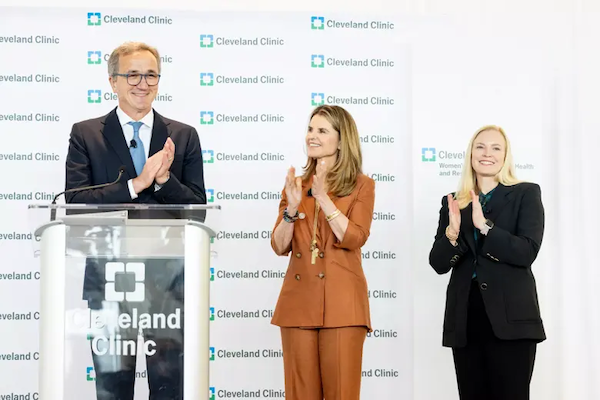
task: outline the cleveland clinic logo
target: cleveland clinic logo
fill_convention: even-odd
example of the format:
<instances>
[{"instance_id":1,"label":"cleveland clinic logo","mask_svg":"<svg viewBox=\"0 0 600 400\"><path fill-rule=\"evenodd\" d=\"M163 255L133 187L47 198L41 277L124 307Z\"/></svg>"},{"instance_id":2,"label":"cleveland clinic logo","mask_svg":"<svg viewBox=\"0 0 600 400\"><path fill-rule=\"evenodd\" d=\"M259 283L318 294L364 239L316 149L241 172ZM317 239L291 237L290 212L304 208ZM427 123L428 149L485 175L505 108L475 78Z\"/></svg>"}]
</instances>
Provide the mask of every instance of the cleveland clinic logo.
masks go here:
<instances>
[{"instance_id":1,"label":"cleveland clinic logo","mask_svg":"<svg viewBox=\"0 0 600 400\"><path fill-rule=\"evenodd\" d=\"M102 94L101 90L88 90L87 93L87 102L91 104L97 103L101 103L102 99Z\"/></svg>"},{"instance_id":2,"label":"cleveland clinic logo","mask_svg":"<svg viewBox=\"0 0 600 400\"><path fill-rule=\"evenodd\" d=\"M436 160L436 149L434 148L422 148L421 154L422 162L435 162Z\"/></svg>"},{"instance_id":3,"label":"cleveland clinic logo","mask_svg":"<svg viewBox=\"0 0 600 400\"><path fill-rule=\"evenodd\" d=\"M200 85L203 86L213 86L214 84L214 75L213 73L209 73L203 72L201 73L200 74Z\"/></svg>"},{"instance_id":4,"label":"cleveland clinic logo","mask_svg":"<svg viewBox=\"0 0 600 400\"><path fill-rule=\"evenodd\" d=\"M201 111L200 114L200 124L203 125L213 125L214 123L214 112L212 111Z\"/></svg>"},{"instance_id":5,"label":"cleveland clinic logo","mask_svg":"<svg viewBox=\"0 0 600 400\"><path fill-rule=\"evenodd\" d=\"M87 25L90 26L100 26L102 17L101 18L101 13L95 12L88 12L87 15Z\"/></svg>"},{"instance_id":6,"label":"cleveland clinic logo","mask_svg":"<svg viewBox=\"0 0 600 400\"><path fill-rule=\"evenodd\" d=\"M214 35L210 34L201 34L200 37L200 48L213 48L214 46Z\"/></svg>"},{"instance_id":7,"label":"cleveland clinic logo","mask_svg":"<svg viewBox=\"0 0 600 400\"><path fill-rule=\"evenodd\" d=\"M311 56L311 67L314 68L324 68L325 64L325 59L324 55L320 55L314 54L312 55Z\"/></svg>"},{"instance_id":8,"label":"cleveland clinic logo","mask_svg":"<svg viewBox=\"0 0 600 400\"><path fill-rule=\"evenodd\" d=\"M90 65L96 65L101 64L102 59L102 55L101 51L88 51L87 54L87 64Z\"/></svg>"},{"instance_id":9,"label":"cleveland clinic logo","mask_svg":"<svg viewBox=\"0 0 600 400\"><path fill-rule=\"evenodd\" d=\"M212 150L202 150L203 163L214 163L214 151Z\"/></svg>"},{"instance_id":10,"label":"cleveland clinic logo","mask_svg":"<svg viewBox=\"0 0 600 400\"><path fill-rule=\"evenodd\" d=\"M96 380L95 376L94 369L93 367L86 367L86 381L94 381Z\"/></svg>"},{"instance_id":11,"label":"cleveland clinic logo","mask_svg":"<svg viewBox=\"0 0 600 400\"><path fill-rule=\"evenodd\" d=\"M324 104L325 102L325 97L324 93L320 93L315 92L311 93L311 105L314 106L319 106Z\"/></svg>"},{"instance_id":12,"label":"cleveland clinic logo","mask_svg":"<svg viewBox=\"0 0 600 400\"><path fill-rule=\"evenodd\" d=\"M105 288L105 300L110 301L121 302L125 300L131 302L142 302L145 298L145 264L141 262L130 262L126 263L120 262L107 262L105 266L105 277L106 281Z\"/></svg>"},{"instance_id":13,"label":"cleveland clinic logo","mask_svg":"<svg viewBox=\"0 0 600 400\"><path fill-rule=\"evenodd\" d=\"M211 203L214 202L214 189L207 189L206 192L207 198L207 202Z\"/></svg>"},{"instance_id":14,"label":"cleveland clinic logo","mask_svg":"<svg viewBox=\"0 0 600 400\"><path fill-rule=\"evenodd\" d=\"M312 16L311 19L311 29L314 30L324 30L325 26L325 21L324 17L320 16Z\"/></svg>"}]
</instances>

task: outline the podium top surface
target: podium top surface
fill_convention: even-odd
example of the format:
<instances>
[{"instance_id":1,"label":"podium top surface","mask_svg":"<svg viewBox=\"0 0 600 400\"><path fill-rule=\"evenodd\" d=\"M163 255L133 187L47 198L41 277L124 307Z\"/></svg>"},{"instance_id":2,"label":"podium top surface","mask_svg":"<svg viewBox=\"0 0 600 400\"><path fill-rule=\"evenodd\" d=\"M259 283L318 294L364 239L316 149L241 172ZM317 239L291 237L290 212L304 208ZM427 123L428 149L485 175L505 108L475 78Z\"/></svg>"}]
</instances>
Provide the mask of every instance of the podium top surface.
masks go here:
<instances>
[{"instance_id":1,"label":"podium top surface","mask_svg":"<svg viewBox=\"0 0 600 400\"><path fill-rule=\"evenodd\" d=\"M151 204L122 203L118 204L28 204L28 211L31 230L36 238L41 236L44 231L50 227L60 224L72 227L104 227L109 228L143 226L150 228L171 227L182 226L190 224L200 227L208 232L212 236L216 235L220 221L220 205L192 204Z\"/></svg>"},{"instance_id":2,"label":"podium top surface","mask_svg":"<svg viewBox=\"0 0 600 400\"><path fill-rule=\"evenodd\" d=\"M109 204L29 204L27 209L68 210L87 210L91 211L95 210L102 211L106 210L117 211L126 211L135 210L144 211L148 210L165 211L187 210L191 211L212 210L220 210L222 206L218 205L192 204L149 204L131 203Z\"/></svg>"}]
</instances>

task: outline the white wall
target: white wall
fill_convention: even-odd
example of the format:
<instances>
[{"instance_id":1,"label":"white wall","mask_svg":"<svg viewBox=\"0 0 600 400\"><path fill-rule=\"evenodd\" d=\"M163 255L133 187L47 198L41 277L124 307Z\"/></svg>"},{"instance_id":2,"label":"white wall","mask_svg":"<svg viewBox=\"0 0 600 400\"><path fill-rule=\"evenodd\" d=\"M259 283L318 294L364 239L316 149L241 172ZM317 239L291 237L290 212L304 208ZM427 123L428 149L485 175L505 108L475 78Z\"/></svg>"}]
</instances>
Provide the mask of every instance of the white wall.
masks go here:
<instances>
[{"instance_id":1,"label":"white wall","mask_svg":"<svg viewBox=\"0 0 600 400\"><path fill-rule=\"evenodd\" d=\"M450 15L469 14L474 16L484 14L501 14L512 15L523 13L541 14L580 11L591 12L600 10L600 6L597 1L591 0L553 0L549 1L537 0L521 1L517 0L497 1L483 0L485 1L473 0L449 1L441 0L423 1L415 0L411 1L405 0L394 1L386 0L375 0L367 2L356 1L332 0L325 1L313 0L300 1L296 3L285 3L274 0L249 1L235 0L225 2L208 0L200 3L192 0L177 0L166 3L160 0L136 0L120 1L116 0L98 1L90 1L56 0L49 2L41 0L29 0L21 2L16 0L3 0L0 5L5 6L39 6L62 7L84 7L95 6L129 8L133 7L163 9L195 10L199 11L214 10L275 11L335 11L339 12L344 10L352 12L396 12L408 15Z\"/></svg>"}]
</instances>

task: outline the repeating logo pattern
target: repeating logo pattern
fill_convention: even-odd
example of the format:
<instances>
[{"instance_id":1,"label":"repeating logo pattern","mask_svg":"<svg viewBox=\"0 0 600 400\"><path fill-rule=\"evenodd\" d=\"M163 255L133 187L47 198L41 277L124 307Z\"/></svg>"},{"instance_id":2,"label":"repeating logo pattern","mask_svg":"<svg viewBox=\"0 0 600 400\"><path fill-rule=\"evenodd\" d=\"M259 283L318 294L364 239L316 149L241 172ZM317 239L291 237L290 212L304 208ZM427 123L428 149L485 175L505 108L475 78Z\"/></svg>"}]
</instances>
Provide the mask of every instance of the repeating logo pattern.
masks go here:
<instances>
[{"instance_id":1,"label":"repeating logo pattern","mask_svg":"<svg viewBox=\"0 0 600 400\"><path fill-rule=\"evenodd\" d=\"M279 97L278 89L282 87L293 89L299 80L296 71L278 70L271 57L271 51L278 60L282 54L280 50L283 46L275 47L275 39L285 40L285 46L292 46L294 41L288 40L287 33L281 30L271 31L267 37L255 37L252 31L236 34L227 34L225 30L214 34L201 33L193 34L192 39L196 51L212 58L225 48L234 50L243 46L244 51L250 48L259 60L258 66L246 69L242 64L237 72L227 64L218 68L219 62L225 62L229 60L215 61L214 66L209 65L192 70L192 86L206 88L203 93L227 98L229 90L235 90L237 94L246 91L251 94L256 100L252 107L244 108L248 102L244 100L241 105L225 104L205 102L206 97L192 107L193 125L205 126L208 133L202 140L203 145L211 139L215 140L208 149L202 150L203 163L222 165L239 155L248 156L245 149L229 149L225 152L217 146L221 144L215 139L216 133L225 135L227 124L239 117L270 116L286 112L280 103L286 100L284 96ZM105 276L106 282L105 297L106 301L120 301L139 302L144 301L146 296L144 281L146 273L144 263L121 263L107 263ZM326 74L335 64L335 56L345 56L341 50L338 54L329 54L327 60L322 52L330 53L327 49L311 48L297 51L300 60L299 73L312 75L313 71L326 81L330 79ZM293 98L300 100L301 107L325 105L328 98L337 104L343 104L336 100L342 95L350 97L356 95L353 88L348 88L348 93L336 92L334 78L325 86L301 87L300 95ZM76 25L101 28L85 30L95 36L104 29L121 24L129 23L131 27L135 22L125 22L129 18L139 18L123 14L113 15L102 9L103 13L95 12L80 13ZM100 66L86 71L95 73L96 78L105 76L106 72L102 65L106 65L107 48L102 42L94 42L76 51L80 67ZM80 88L78 96L81 102L87 91L87 106L99 110L113 103L116 96L104 82L90 80L87 87ZM319 37L329 34L337 27L334 20L317 15L310 17L310 28L308 28L308 15L301 20L305 34L311 31L320 31ZM221 304L212 303L217 307L210 307L210 320L218 324L225 325L230 317L221 315ZM222 192L215 193L215 189L206 189L208 203L219 201L216 196L222 197ZM210 266L210 281L218 285L227 278L217 279L216 268ZM257 45L241 44L235 42L239 40L247 41L266 39L274 39ZM258 95L262 91L274 91L270 102L261 100ZM86 367L86 381L95 381L94 367ZM177 52L169 48L159 50L166 56L177 56ZM209 391L209 397L213 400L220 397L214 386ZM291 134L285 125L283 129L275 131L277 135ZM210 360L218 358L214 347L210 347ZM175 69L166 72L165 76L171 75L171 80L176 78ZM270 126L266 125L259 127L269 134ZM78 366L80 377L86 364ZM233 129L246 129L242 122ZM221 138L222 143L229 144L229 137ZM227 266L220 268L219 277L226 270ZM372 89L368 89L365 95L371 95ZM279 184L275 188L267 190L279 191ZM308 67L308 56L311 56L311 63ZM205 50L215 47L219 47L214 51ZM223 231L230 235L236 232ZM218 388L225 393L227 388ZM310 105L307 99L310 93ZM215 242L215 238L211 238L211 243ZM216 89L224 93L215 92ZM379 94L375 90L373 95ZM155 40L150 37L148 41ZM266 231L271 231L267 226ZM87 339L92 339L90 334Z\"/></svg>"}]
</instances>

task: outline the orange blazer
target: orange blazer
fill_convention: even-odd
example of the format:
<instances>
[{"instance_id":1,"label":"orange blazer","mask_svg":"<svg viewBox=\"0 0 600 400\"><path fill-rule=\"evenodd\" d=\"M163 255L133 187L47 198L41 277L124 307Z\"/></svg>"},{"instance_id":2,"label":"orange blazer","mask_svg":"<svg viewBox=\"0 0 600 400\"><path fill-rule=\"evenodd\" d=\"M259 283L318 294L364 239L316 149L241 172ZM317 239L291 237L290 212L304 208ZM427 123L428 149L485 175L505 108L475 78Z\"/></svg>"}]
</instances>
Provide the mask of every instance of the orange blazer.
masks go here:
<instances>
[{"instance_id":1,"label":"orange blazer","mask_svg":"<svg viewBox=\"0 0 600 400\"><path fill-rule=\"evenodd\" d=\"M281 327L327 328L353 326L365 326L372 332L367 283L363 272L361 249L369 237L373 215L375 196L375 181L363 174L359 174L355 190L346 197L331 199L337 207L350 221L342 242L338 240L329 225L322 210L318 213L317 244L319 253L315 264L311 264L311 252L310 247L312 239L315 209L315 199L307 195L312 185L312 178L303 184L302 197L298 210L305 218L295 221L293 237L289 247L278 252L272 237L271 242L272 249L280 256L291 256L271 323ZM284 188L275 229L283 218L283 212L287 205Z\"/></svg>"}]
</instances>

